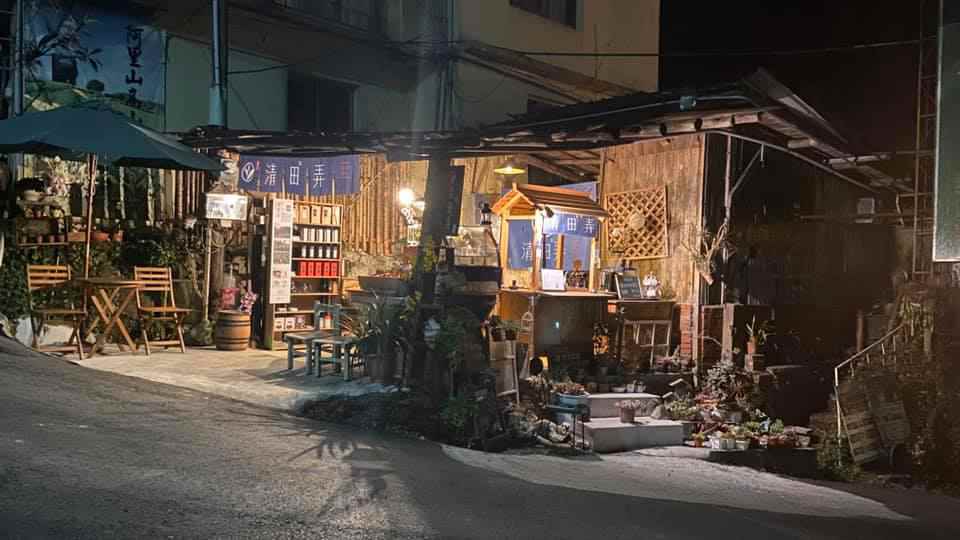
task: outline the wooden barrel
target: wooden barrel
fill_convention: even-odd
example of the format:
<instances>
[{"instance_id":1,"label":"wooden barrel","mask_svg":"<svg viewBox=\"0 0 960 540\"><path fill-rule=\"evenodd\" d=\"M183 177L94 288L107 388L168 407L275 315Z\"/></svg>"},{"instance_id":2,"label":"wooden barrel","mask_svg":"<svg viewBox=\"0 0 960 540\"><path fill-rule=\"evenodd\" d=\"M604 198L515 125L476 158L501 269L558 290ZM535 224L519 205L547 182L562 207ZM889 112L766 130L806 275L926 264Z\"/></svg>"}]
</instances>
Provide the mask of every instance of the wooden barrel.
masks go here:
<instances>
[{"instance_id":1,"label":"wooden barrel","mask_svg":"<svg viewBox=\"0 0 960 540\"><path fill-rule=\"evenodd\" d=\"M218 350L245 350L248 348L251 332L249 314L239 311L223 310L218 313L214 336L215 345Z\"/></svg>"}]
</instances>

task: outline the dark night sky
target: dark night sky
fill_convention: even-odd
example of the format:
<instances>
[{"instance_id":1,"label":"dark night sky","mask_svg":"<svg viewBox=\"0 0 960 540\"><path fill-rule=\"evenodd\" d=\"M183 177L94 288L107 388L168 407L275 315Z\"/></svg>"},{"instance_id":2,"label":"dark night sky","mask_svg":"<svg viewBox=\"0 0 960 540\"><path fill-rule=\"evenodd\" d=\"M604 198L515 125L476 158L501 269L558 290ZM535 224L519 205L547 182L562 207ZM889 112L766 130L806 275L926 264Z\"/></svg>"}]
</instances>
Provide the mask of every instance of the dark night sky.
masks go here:
<instances>
[{"instance_id":1,"label":"dark night sky","mask_svg":"<svg viewBox=\"0 0 960 540\"><path fill-rule=\"evenodd\" d=\"M790 56L667 58L661 59L661 89L704 86L713 83L732 81L763 66L827 118L840 132L864 151L885 151L913 148L914 132L918 46L907 45L899 47ZM662 0L661 52L733 50L773 50L832 47L864 43L917 39L920 33L920 0L747 0L727 1L705 0Z\"/></svg>"}]
</instances>

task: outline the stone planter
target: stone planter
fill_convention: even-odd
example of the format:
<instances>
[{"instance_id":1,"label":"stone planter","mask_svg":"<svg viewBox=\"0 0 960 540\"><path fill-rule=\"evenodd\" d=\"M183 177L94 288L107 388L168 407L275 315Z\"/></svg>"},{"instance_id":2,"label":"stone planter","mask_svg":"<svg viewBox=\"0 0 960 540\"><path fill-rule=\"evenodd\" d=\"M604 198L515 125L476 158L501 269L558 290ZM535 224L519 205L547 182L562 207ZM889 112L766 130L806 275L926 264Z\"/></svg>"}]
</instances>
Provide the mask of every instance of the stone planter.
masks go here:
<instances>
[{"instance_id":1,"label":"stone planter","mask_svg":"<svg viewBox=\"0 0 960 540\"><path fill-rule=\"evenodd\" d=\"M685 440L691 438L698 423L693 421L680 421L683 427L684 435Z\"/></svg>"}]
</instances>

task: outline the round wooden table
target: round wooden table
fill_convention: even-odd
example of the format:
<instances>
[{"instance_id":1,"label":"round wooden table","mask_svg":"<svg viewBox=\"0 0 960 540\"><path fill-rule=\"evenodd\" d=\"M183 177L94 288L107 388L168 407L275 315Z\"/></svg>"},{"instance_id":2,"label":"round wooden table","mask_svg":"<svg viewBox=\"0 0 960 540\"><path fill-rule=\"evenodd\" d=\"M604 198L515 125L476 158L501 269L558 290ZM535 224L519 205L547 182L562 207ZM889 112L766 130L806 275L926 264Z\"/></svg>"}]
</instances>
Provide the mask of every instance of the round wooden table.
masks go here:
<instances>
[{"instance_id":1,"label":"round wooden table","mask_svg":"<svg viewBox=\"0 0 960 540\"><path fill-rule=\"evenodd\" d=\"M102 351L112 331L116 328L123 341L116 343L122 347L125 343L133 352L137 348L135 343L120 316L135 298L139 288L146 284L142 281L118 277L90 277L88 278L76 278L72 280L77 286L84 288L85 297L89 299L96 313L95 319L85 334L85 339L102 323L104 327L103 331L99 333L95 344L90 352L91 356Z\"/></svg>"}]
</instances>

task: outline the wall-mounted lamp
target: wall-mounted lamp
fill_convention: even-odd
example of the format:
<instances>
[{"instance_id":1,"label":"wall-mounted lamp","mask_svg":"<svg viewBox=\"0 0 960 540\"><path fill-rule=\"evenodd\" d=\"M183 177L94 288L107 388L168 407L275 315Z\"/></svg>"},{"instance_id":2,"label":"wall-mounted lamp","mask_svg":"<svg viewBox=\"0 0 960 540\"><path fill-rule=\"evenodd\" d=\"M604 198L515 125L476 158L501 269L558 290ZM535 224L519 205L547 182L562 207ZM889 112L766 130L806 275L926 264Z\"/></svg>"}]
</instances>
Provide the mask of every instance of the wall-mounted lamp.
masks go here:
<instances>
[{"instance_id":1,"label":"wall-mounted lamp","mask_svg":"<svg viewBox=\"0 0 960 540\"><path fill-rule=\"evenodd\" d=\"M489 203L485 202L480 205L481 220L480 225L484 226L488 226L492 225L492 210Z\"/></svg>"}]
</instances>

